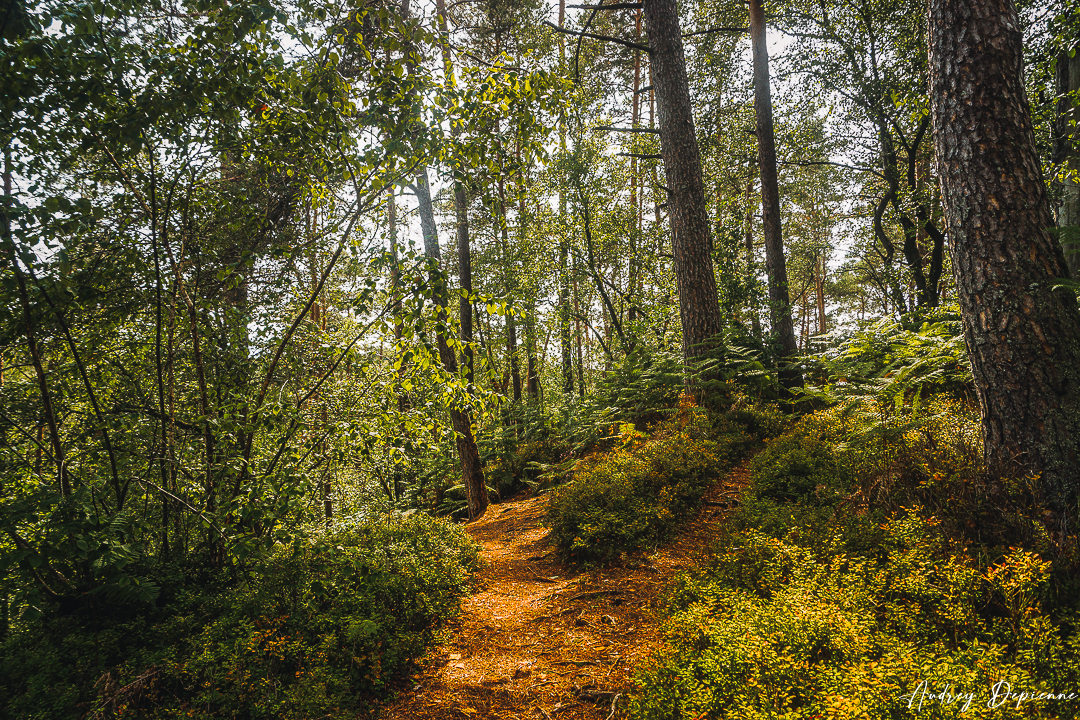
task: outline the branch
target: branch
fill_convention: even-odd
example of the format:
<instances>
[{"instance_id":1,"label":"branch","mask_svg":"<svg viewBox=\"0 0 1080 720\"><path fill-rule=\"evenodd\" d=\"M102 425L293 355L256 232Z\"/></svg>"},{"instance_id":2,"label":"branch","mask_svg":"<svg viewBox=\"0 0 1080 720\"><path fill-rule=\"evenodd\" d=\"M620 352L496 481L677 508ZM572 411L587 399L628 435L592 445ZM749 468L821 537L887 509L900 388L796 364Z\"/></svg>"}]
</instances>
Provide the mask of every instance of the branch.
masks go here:
<instances>
[{"instance_id":1,"label":"branch","mask_svg":"<svg viewBox=\"0 0 1080 720\"><path fill-rule=\"evenodd\" d=\"M634 49L643 51L647 53L651 53L650 47L645 45L617 38L585 32L574 31L562 28L549 21L545 20L544 24L561 33L600 40L612 42Z\"/></svg>"},{"instance_id":2,"label":"branch","mask_svg":"<svg viewBox=\"0 0 1080 720\"><path fill-rule=\"evenodd\" d=\"M658 154L629 153L618 153L615 155L620 156L645 159L662 159L662 155Z\"/></svg>"},{"instance_id":3,"label":"branch","mask_svg":"<svg viewBox=\"0 0 1080 720\"><path fill-rule=\"evenodd\" d=\"M570 9L601 10L634 9L638 9L643 7L642 3L628 2L621 3L615 3L607 5L567 5L566 7Z\"/></svg>"},{"instance_id":4,"label":"branch","mask_svg":"<svg viewBox=\"0 0 1080 720\"><path fill-rule=\"evenodd\" d=\"M799 161L795 160L787 161L777 160L777 164L792 166L811 166L828 165L863 172L869 172L881 176L875 168L869 167L856 166L830 161Z\"/></svg>"},{"instance_id":5,"label":"branch","mask_svg":"<svg viewBox=\"0 0 1080 720\"><path fill-rule=\"evenodd\" d=\"M631 128L608 126L597 126L596 129L617 132L651 134L659 134L660 130L649 128Z\"/></svg>"},{"instance_id":6,"label":"branch","mask_svg":"<svg viewBox=\"0 0 1080 720\"><path fill-rule=\"evenodd\" d=\"M749 32L749 28L745 27L713 27L707 29L684 34L680 37L687 38L707 34L722 32L731 32L740 33Z\"/></svg>"},{"instance_id":7,"label":"branch","mask_svg":"<svg viewBox=\"0 0 1080 720\"><path fill-rule=\"evenodd\" d=\"M143 478L139 477L135 481L157 490L167 496L178 502L209 525L209 527L216 531L222 539L226 539L224 532L219 528L207 517L180 497L168 491L156 484Z\"/></svg>"}]
</instances>

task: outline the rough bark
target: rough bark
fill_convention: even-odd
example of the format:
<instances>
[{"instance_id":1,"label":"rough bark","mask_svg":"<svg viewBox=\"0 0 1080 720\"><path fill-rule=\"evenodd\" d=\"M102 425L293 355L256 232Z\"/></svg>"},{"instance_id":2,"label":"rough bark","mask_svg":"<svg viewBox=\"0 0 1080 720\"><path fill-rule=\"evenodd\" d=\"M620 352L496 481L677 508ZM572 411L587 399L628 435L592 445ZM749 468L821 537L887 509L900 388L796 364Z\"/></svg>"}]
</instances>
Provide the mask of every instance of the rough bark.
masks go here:
<instances>
[{"instance_id":1,"label":"rough bark","mask_svg":"<svg viewBox=\"0 0 1080 720\"><path fill-rule=\"evenodd\" d=\"M1052 289L1056 280L1067 273L1063 252L1047 230L1054 224L1049 199L1042 177L1022 74L1022 37L1013 0L931 0L929 27L930 89L936 154L966 339L981 409L985 461L993 476L1036 475L1059 532L1068 531L1076 513L1080 466L1077 462L1077 441L1080 436L1080 314L1073 292Z\"/></svg>"},{"instance_id":2,"label":"rough bark","mask_svg":"<svg viewBox=\"0 0 1080 720\"><path fill-rule=\"evenodd\" d=\"M782 236L771 100L770 78L764 15L760 0L750 0L750 22L753 57L756 125L758 144L758 160L761 184L763 223L763 237L765 248L772 331L777 336L782 355L790 359L799 353L794 333ZM781 385L788 388L802 386L801 371L787 362L780 370Z\"/></svg>"},{"instance_id":3,"label":"rough bark","mask_svg":"<svg viewBox=\"0 0 1080 720\"><path fill-rule=\"evenodd\" d=\"M441 362L448 373L456 374L458 370L456 355L446 342L448 313L448 291L445 278L439 267L441 256L426 170L424 168L417 173L415 187L424 238L425 254L430 264L430 282L438 315L436 331L436 341ZM462 478L466 491L469 519L474 520L483 515L489 503L487 488L475 439L472 429L472 419L468 410L452 408L450 412L452 425L456 435L456 443L462 467Z\"/></svg>"},{"instance_id":4,"label":"rough bark","mask_svg":"<svg viewBox=\"0 0 1080 720\"><path fill-rule=\"evenodd\" d=\"M711 241L702 178L700 155L695 132L676 0L644 0L644 19L651 49L650 64L656 98L662 154L664 162L673 239L674 270L677 282L684 357L690 362L707 352L709 340L722 331L722 320L711 255Z\"/></svg>"}]
</instances>

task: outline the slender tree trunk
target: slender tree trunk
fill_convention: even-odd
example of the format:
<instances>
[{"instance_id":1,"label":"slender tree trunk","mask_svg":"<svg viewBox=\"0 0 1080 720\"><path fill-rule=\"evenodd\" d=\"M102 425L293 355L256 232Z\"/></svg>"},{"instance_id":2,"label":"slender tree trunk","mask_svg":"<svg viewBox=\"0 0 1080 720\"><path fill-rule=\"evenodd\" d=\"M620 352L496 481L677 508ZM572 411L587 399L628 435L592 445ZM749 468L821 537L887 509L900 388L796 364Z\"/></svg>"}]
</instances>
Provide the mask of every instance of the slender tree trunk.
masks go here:
<instances>
[{"instance_id":1,"label":"slender tree trunk","mask_svg":"<svg viewBox=\"0 0 1080 720\"><path fill-rule=\"evenodd\" d=\"M458 372L456 356L446 341L447 323L448 290L445 279L440 270L441 254L427 176L427 171L424 167L416 176L416 190L424 238L425 254L431 266L430 279L438 314L436 336L440 358L447 372L453 374ZM470 520L474 520L483 515L489 503L488 493L477 447L472 429L472 419L468 410L452 408L450 412L452 425L457 437L456 443L461 462Z\"/></svg>"},{"instance_id":2,"label":"slender tree trunk","mask_svg":"<svg viewBox=\"0 0 1080 720\"><path fill-rule=\"evenodd\" d=\"M517 329L516 318L514 314L506 314L507 350L513 390L513 399L515 403L521 402L522 392L522 384L519 359L517 349ZM502 247L505 273L504 288L509 295L512 290L511 283L512 273L510 267L511 257L509 244L504 182L500 176L497 182L501 228Z\"/></svg>"},{"instance_id":3,"label":"slender tree trunk","mask_svg":"<svg viewBox=\"0 0 1080 720\"><path fill-rule=\"evenodd\" d=\"M394 332L395 340L400 342L403 336L403 319L400 284L400 265L398 239L395 188L391 187L388 191L387 204L387 219L393 267L391 273L392 312L394 319ZM409 409L408 393L402 388L397 396L397 406L401 419L399 426L399 433L403 443L409 444L410 440L405 414ZM406 472L396 463L393 470L393 501L396 502L402 498ZM406 369L403 365L397 371L399 380L404 376Z\"/></svg>"},{"instance_id":4,"label":"slender tree trunk","mask_svg":"<svg viewBox=\"0 0 1080 720\"><path fill-rule=\"evenodd\" d=\"M688 362L708 352L708 343L723 327L711 255L711 242L702 177L700 155L695 133L678 13L675 0L644 0L644 17L651 50L650 62L658 107L660 137L668 189L669 215L672 221L674 266L678 286L680 317L683 334L683 353Z\"/></svg>"},{"instance_id":5,"label":"slender tree trunk","mask_svg":"<svg viewBox=\"0 0 1080 720\"><path fill-rule=\"evenodd\" d=\"M63 447L59 433L59 427L53 410L48 381L37 342L29 297L24 275L19 265L18 254L11 232L11 216L12 180L10 148L5 147L3 178L5 201L3 211L3 220L1 230L5 257L15 277L23 316L28 345L42 400L42 406L49 432L50 442L53 452L53 460L57 470L59 488L62 496L67 497L72 493Z\"/></svg>"},{"instance_id":6,"label":"slender tree trunk","mask_svg":"<svg viewBox=\"0 0 1080 720\"><path fill-rule=\"evenodd\" d=\"M1075 177L1080 171L1080 133L1076 129L1080 121L1080 43L1072 49L1072 58L1067 51L1059 55L1056 66L1058 101L1053 162L1060 164L1066 175L1060 185L1061 201L1058 211L1058 227L1073 229L1060 233L1071 278L1080 278L1080 203L1080 184Z\"/></svg>"},{"instance_id":7,"label":"slender tree trunk","mask_svg":"<svg viewBox=\"0 0 1080 720\"><path fill-rule=\"evenodd\" d=\"M576 358L578 381L578 389L579 397L584 398L585 394L584 358L583 349L579 288L577 281L577 262L575 257L574 265L575 269L573 287L576 340Z\"/></svg>"},{"instance_id":8,"label":"slender tree trunk","mask_svg":"<svg viewBox=\"0 0 1080 720\"><path fill-rule=\"evenodd\" d=\"M781 222L772 115L769 62L766 41L765 18L760 0L749 0L749 11L753 56L756 124L763 218L763 231L769 287L771 326L779 341L782 354L789 360L798 353L792 322L791 306L781 229ZM780 372L781 384L787 388L802 386L801 372L793 365L785 363Z\"/></svg>"},{"instance_id":9,"label":"slender tree trunk","mask_svg":"<svg viewBox=\"0 0 1080 720\"><path fill-rule=\"evenodd\" d=\"M466 381L471 387L474 382L474 352L472 344L473 334L471 300L465 296L472 294L470 234L468 216L468 201L464 183L456 177L453 186L460 288L463 292L459 302L460 336L463 345L462 356ZM444 72L448 81L453 78L453 68L450 51L445 4L445 0L436 0L439 28L442 35L441 48L444 65ZM460 133L460 127L451 125L451 136L457 138Z\"/></svg>"},{"instance_id":10,"label":"slender tree trunk","mask_svg":"<svg viewBox=\"0 0 1080 720\"><path fill-rule=\"evenodd\" d=\"M747 175L746 198L745 230L744 239L746 255L747 275L747 286L753 290L757 283L754 255L753 225L754 217L752 200L754 183L754 173L751 165ZM761 328L758 309L751 295L749 303L753 335L757 339L761 340Z\"/></svg>"},{"instance_id":11,"label":"slender tree trunk","mask_svg":"<svg viewBox=\"0 0 1080 720\"><path fill-rule=\"evenodd\" d=\"M825 291L825 281L826 265L824 253L818 259L815 266L816 272L816 283L815 292L817 303L817 334L821 335L827 332L826 324Z\"/></svg>"},{"instance_id":12,"label":"slender tree trunk","mask_svg":"<svg viewBox=\"0 0 1080 720\"><path fill-rule=\"evenodd\" d=\"M638 302L641 271L640 249L641 221L639 195L638 159L631 156L630 169L630 202L633 225L631 229L628 275L628 288L626 297L628 305L628 321L632 327L638 318ZM632 100L631 127L635 129L639 127L640 115L641 59L640 51L634 50L634 78ZM641 37L642 15L639 8L635 13L635 41L640 43ZM631 335L629 349L632 350L636 339Z\"/></svg>"},{"instance_id":13,"label":"slender tree trunk","mask_svg":"<svg viewBox=\"0 0 1080 720\"><path fill-rule=\"evenodd\" d=\"M569 261L569 245L570 239L568 231L566 195L561 183L558 196L559 210L559 268L558 313L562 367L562 386L564 395L571 395L574 390L574 361L571 334L571 303ZM559 139L560 151L565 154L566 150L566 116L565 109L561 109L559 119ZM558 38L560 71L565 71L565 37L560 33ZM558 24L562 28L565 18L565 0L559 0Z\"/></svg>"},{"instance_id":14,"label":"slender tree trunk","mask_svg":"<svg viewBox=\"0 0 1080 720\"><path fill-rule=\"evenodd\" d=\"M1080 313L1073 292L1051 289L1068 272L1062 252L1047 230L1054 224L1049 199L1042 177L1022 74L1022 35L1013 0L931 0L929 26L930 89L936 154L967 345L981 409L985 460L992 476L1036 475L1060 533L1070 532L1076 516L1080 468L1077 446L1080 435Z\"/></svg>"}]
</instances>

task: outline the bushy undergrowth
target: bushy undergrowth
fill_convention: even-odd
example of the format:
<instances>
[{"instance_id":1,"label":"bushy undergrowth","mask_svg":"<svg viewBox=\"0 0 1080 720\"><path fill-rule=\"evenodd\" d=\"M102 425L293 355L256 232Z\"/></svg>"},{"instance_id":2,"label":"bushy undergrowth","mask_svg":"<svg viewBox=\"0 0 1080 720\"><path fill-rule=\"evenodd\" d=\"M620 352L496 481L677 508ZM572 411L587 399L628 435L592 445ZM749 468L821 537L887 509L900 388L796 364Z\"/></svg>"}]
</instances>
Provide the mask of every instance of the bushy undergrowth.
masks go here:
<instances>
[{"instance_id":1,"label":"bushy undergrowth","mask_svg":"<svg viewBox=\"0 0 1080 720\"><path fill-rule=\"evenodd\" d=\"M1039 693L1080 693L1080 602L1075 591L1076 560L1067 543L1054 545L1040 523L1040 509L1032 480L990 480L980 464L979 418L960 393L946 391L927 397L904 378L892 386L884 376L870 388L838 390L836 403L800 419L768 444L751 464L751 484L711 562L678 580L664 608L668 646L639 672L629 714L635 720L734 718L817 718L1080 717L1080 696L1067 700L1029 699Z\"/></svg>"},{"instance_id":2,"label":"bushy undergrowth","mask_svg":"<svg viewBox=\"0 0 1080 720\"><path fill-rule=\"evenodd\" d=\"M638 673L629 713L634 720L733 718L816 718L1075 717L1080 711L1080 700L1025 700L1005 693L1075 693L1080 679L1080 612L1075 598L1055 607L1049 602L1050 564L1032 552L1012 548L992 562L950 542L938 523L919 508L896 513L880 524L865 516L860 523L832 524L829 533L794 530L782 540L752 529L736 532L720 545L711 563L678 581L664 609L668 647ZM848 535L876 536L872 552L847 553Z\"/></svg>"},{"instance_id":3,"label":"bushy undergrowth","mask_svg":"<svg viewBox=\"0 0 1080 720\"><path fill-rule=\"evenodd\" d=\"M100 604L68 613L59 607L0 646L0 715L12 718L245 718L288 719L368 717L395 682L405 678L443 620L456 612L478 560L478 548L459 527L421 515L346 525L301 548L284 550L248 569L246 578L232 579L174 569L156 608L116 608Z\"/></svg>"},{"instance_id":4,"label":"bushy undergrowth","mask_svg":"<svg viewBox=\"0 0 1080 720\"><path fill-rule=\"evenodd\" d=\"M651 434L637 431L629 424L622 425L619 445L607 451L595 453L576 464L571 482L554 491L548 505L547 520L553 539L563 557L576 562L607 562L623 552L653 546L668 537L677 524L698 507L702 494L745 450L751 439L737 424L711 425L706 413L685 403L678 415L657 425Z\"/></svg>"}]
</instances>

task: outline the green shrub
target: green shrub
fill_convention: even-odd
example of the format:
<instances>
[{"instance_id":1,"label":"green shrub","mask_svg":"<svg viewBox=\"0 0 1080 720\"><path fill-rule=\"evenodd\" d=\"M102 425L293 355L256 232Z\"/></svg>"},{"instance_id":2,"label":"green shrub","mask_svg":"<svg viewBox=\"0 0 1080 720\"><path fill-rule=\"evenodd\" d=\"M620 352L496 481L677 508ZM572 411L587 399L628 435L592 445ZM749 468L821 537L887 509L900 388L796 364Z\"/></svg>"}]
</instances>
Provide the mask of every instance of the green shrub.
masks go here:
<instances>
[{"instance_id":1,"label":"green shrub","mask_svg":"<svg viewBox=\"0 0 1080 720\"><path fill-rule=\"evenodd\" d=\"M811 548L750 530L729 537L706 566L677 580L664 608L667 647L638 672L629 708L633 720L704 720L708 718L800 718L1001 717L1004 705L988 708L994 684L1006 680L1016 692L1071 692L1080 678L1080 644L1074 623L1063 623L1040 604L1040 592L1049 579L1049 564L1024 551L1013 551L993 564L982 564L948 542L936 521L917 510L896 515L884 525L879 552L857 555L839 551L843 539ZM1077 702L1025 702L1019 717L1071 717L1077 713ZM953 693L976 693L968 709L926 698L919 709L919 687L940 693L948 683ZM1061 615L1076 618L1074 609Z\"/></svg>"},{"instance_id":2,"label":"green shrub","mask_svg":"<svg viewBox=\"0 0 1080 720\"><path fill-rule=\"evenodd\" d=\"M211 717L286 719L367 717L392 686L410 673L412 661L425 651L441 621L455 613L479 559L477 547L461 528L421 515L348 524L303 547L282 550L249 569L245 579L237 581L222 575L213 582L191 582L192 572L162 607L147 609L128 618L54 615L0 646L0 707L5 718L108 717L150 718Z\"/></svg>"},{"instance_id":3,"label":"green shrub","mask_svg":"<svg viewBox=\"0 0 1080 720\"><path fill-rule=\"evenodd\" d=\"M623 445L604 453L598 453L581 461L575 469L572 482L553 491L547 510L547 521L558 549L567 558L574 561L609 561L622 552L653 546L668 536L678 522L696 509L704 492L743 450L748 439L740 432L732 432L715 440L708 439L708 419L703 411L684 408L680 416L663 423L651 438L636 431L628 424L623 427Z\"/></svg>"},{"instance_id":4,"label":"green shrub","mask_svg":"<svg viewBox=\"0 0 1080 720\"><path fill-rule=\"evenodd\" d=\"M851 482L850 474L837 458L831 446L809 436L796 435L784 437L772 443L762 452L757 455L751 465L751 479L754 491L760 497L784 501L815 501L822 504L833 504L850 490Z\"/></svg>"}]
</instances>

